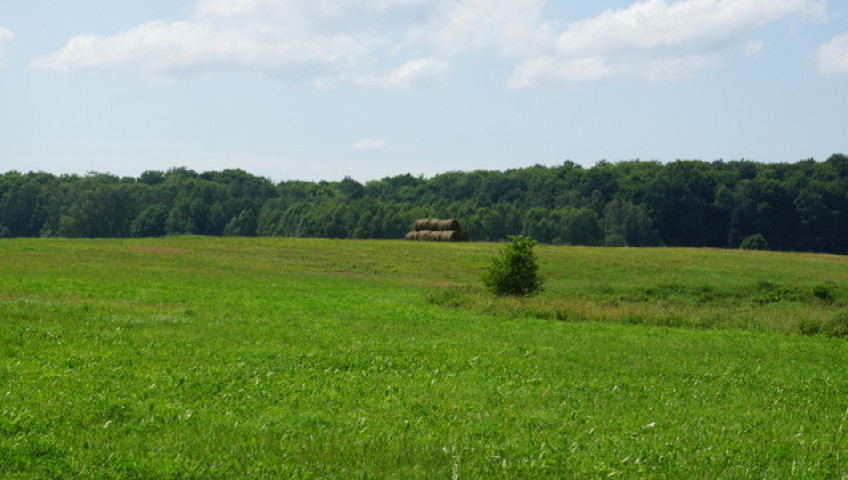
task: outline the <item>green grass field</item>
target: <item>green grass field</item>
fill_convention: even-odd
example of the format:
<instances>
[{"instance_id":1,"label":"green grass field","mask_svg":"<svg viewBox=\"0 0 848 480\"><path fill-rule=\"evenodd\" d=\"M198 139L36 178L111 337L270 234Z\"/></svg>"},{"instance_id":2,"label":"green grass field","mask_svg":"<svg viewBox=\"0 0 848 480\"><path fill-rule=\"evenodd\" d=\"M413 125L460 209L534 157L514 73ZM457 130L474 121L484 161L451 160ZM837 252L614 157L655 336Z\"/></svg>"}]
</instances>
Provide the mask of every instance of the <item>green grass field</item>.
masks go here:
<instances>
[{"instance_id":1,"label":"green grass field","mask_svg":"<svg viewBox=\"0 0 848 480\"><path fill-rule=\"evenodd\" d=\"M329 478L843 478L848 477L848 340L843 339L848 322L848 258L824 255L680 249L537 248L546 285L544 294L527 300L494 299L483 292L479 278L500 245L284 239L230 239L190 237L142 240L0 240L0 478L148 479Z\"/></svg>"}]
</instances>

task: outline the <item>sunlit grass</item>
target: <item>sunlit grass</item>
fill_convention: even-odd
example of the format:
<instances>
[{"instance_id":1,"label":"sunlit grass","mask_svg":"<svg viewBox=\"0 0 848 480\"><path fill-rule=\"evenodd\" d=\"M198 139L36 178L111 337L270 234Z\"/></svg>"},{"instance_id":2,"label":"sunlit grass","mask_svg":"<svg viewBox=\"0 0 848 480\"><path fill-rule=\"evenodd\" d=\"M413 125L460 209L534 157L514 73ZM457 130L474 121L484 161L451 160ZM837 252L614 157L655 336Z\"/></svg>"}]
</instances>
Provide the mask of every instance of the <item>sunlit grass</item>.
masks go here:
<instances>
[{"instance_id":1,"label":"sunlit grass","mask_svg":"<svg viewBox=\"0 0 848 480\"><path fill-rule=\"evenodd\" d=\"M479 276L499 244L446 245L405 242L256 239L170 238L155 240L3 240L0 249L0 478L594 478L606 476L688 478L840 478L847 475L845 424L848 416L848 346L843 339L799 336L790 327L765 328L769 321L794 323L793 315L825 316L843 309L846 268L841 257L690 250L540 248L539 254L548 289L536 299L494 301L479 292ZM830 299L820 299L812 290L819 284L833 285ZM654 318L696 319L667 328ZM712 310L716 324L702 324ZM556 311L575 315L557 321Z\"/></svg>"},{"instance_id":2,"label":"sunlit grass","mask_svg":"<svg viewBox=\"0 0 848 480\"><path fill-rule=\"evenodd\" d=\"M547 278L545 291L541 295L528 298L497 298L487 294L478 284L472 281L453 287L429 291L426 298L434 304L474 310L494 315L523 316L570 321L590 321L695 328L726 328L788 334L821 334L839 336L848 334L846 319L848 259L839 256L701 249L625 249L542 247L539 252L543 275Z\"/></svg>"}]
</instances>

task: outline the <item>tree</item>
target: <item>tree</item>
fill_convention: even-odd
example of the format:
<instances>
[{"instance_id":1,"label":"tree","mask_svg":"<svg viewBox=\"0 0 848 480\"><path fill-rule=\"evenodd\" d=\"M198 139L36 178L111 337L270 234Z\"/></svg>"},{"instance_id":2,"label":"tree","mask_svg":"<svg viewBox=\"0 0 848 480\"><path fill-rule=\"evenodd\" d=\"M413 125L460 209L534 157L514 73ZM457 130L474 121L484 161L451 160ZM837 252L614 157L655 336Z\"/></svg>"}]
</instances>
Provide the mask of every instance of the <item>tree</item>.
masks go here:
<instances>
[{"instance_id":1,"label":"tree","mask_svg":"<svg viewBox=\"0 0 848 480\"><path fill-rule=\"evenodd\" d=\"M765 237L761 234L755 234L744 238L740 245L740 249L745 250L769 250L769 246L767 241Z\"/></svg>"},{"instance_id":2,"label":"tree","mask_svg":"<svg viewBox=\"0 0 848 480\"><path fill-rule=\"evenodd\" d=\"M117 237L191 233L203 235L225 234L347 238L401 238L415 218L442 217L459 218L476 240L501 240L519 233L542 243L581 245L684 246L739 247L744 238L762 233L772 250L800 250L848 254L848 156L837 153L824 162L805 160L792 164L756 163L744 160L727 162L678 161L666 165L638 160L613 163L602 161L586 169L570 162L557 167L534 166L503 171L448 172L429 178L404 174L362 184L349 177L339 182L286 181L278 184L237 169L199 173L184 167L161 171L146 171L137 179L98 173L56 176L42 172L0 172L0 235L15 237Z\"/></svg>"},{"instance_id":3,"label":"tree","mask_svg":"<svg viewBox=\"0 0 848 480\"><path fill-rule=\"evenodd\" d=\"M130 232L132 237L152 237L163 236L165 233L165 227L169 212L166 206L162 204L156 204L147 207L134 219L130 226Z\"/></svg>"},{"instance_id":4,"label":"tree","mask_svg":"<svg viewBox=\"0 0 848 480\"><path fill-rule=\"evenodd\" d=\"M537 238L543 243L551 242L557 235L553 234L556 226L551 220L553 213L550 209L546 209L541 207L534 207L526 210L521 220L522 224L522 234L532 238Z\"/></svg>"},{"instance_id":5,"label":"tree","mask_svg":"<svg viewBox=\"0 0 848 480\"><path fill-rule=\"evenodd\" d=\"M223 231L223 236L255 236L257 225L256 215L253 210L243 210L239 215L235 216L228 222Z\"/></svg>"},{"instance_id":6,"label":"tree","mask_svg":"<svg viewBox=\"0 0 848 480\"><path fill-rule=\"evenodd\" d=\"M604 237L604 233L601 228L596 213L592 210L588 208L577 209L572 207L562 207L555 212L558 217L558 232L559 236L553 241L556 243L570 245L600 245Z\"/></svg>"},{"instance_id":7,"label":"tree","mask_svg":"<svg viewBox=\"0 0 848 480\"><path fill-rule=\"evenodd\" d=\"M800 225L798 230L801 246L803 250L822 251L833 250L836 243L836 235L838 231L838 212L831 211L823 195L809 186L800 191L794 202L800 221Z\"/></svg>"},{"instance_id":8,"label":"tree","mask_svg":"<svg viewBox=\"0 0 848 480\"><path fill-rule=\"evenodd\" d=\"M668 245L689 246L707 246L716 243L712 238L716 229L712 223L715 217L714 206L714 195L716 187L709 174L709 164L697 161L676 161L665 166L654 180L646 186L646 198L645 205L648 211L652 213L653 223L663 241Z\"/></svg>"},{"instance_id":9,"label":"tree","mask_svg":"<svg viewBox=\"0 0 848 480\"><path fill-rule=\"evenodd\" d=\"M174 207L170 211L166 219L165 226L166 234L170 235L193 234L198 233L198 229L189 212L191 203L187 198L181 198L176 202Z\"/></svg>"},{"instance_id":10,"label":"tree","mask_svg":"<svg viewBox=\"0 0 848 480\"><path fill-rule=\"evenodd\" d=\"M661 243L658 235L652 224L652 220L643 207L635 205L631 202L614 199L605 206L603 223L605 236L605 243L609 246L631 246L635 247L648 246L655 246Z\"/></svg>"},{"instance_id":11,"label":"tree","mask_svg":"<svg viewBox=\"0 0 848 480\"><path fill-rule=\"evenodd\" d=\"M118 183L118 178L99 174L95 177L86 177L84 181L77 184L76 197L61 217L58 234L65 237L100 238L117 238L129 236L131 220L137 216L132 206L132 198L126 186Z\"/></svg>"},{"instance_id":12,"label":"tree","mask_svg":"<svg viewBox=\"0 0 848 480\"><path fill-rule=\"evenodd\" d=\"M493 258L490 267L483 275L483 281L486 287L494 294L500 296L510 295L515 296L529 296L539 293L543 287L543 281L538 272L537 255L532 251L537 241L525 236L518 235L509 237L510 241L501 252L501 256Z\"/></svg>"},{"instance_id":13,"label":"tree","mask_svg":"<svg viewBox=\"0 0 848 480\"><path fill-rule=\"evenodd\" d=\"M365 189L364 186L349 176L346 176L338 185L339 190L343 192L351 200L357 200L363 197L365 193Z\"/></svg>"}]
</instances>

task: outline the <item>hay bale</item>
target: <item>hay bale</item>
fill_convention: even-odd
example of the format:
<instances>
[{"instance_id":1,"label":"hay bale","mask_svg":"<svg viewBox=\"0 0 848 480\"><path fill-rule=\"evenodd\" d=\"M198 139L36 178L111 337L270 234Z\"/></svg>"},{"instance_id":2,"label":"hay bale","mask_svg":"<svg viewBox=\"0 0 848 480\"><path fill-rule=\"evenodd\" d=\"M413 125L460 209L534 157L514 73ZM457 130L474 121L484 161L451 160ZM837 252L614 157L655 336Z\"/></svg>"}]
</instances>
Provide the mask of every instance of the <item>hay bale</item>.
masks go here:
<instances>
[{"instance_id":1,"label":"hay bale","mask_svg":"<svg viewBox=\"0 0 848 480\"><path fill-rule=\"evenodd\" d=\"M436 219L435 221L430 223L431 230L442 231L455 231L460 230L459 222L455 219L450 219L440 220Z\"/></svg>"},{"instance_id":2,"label":"hay bale","mask_svg":"<svg viewBox=\"0 0 848 480\"><path fill-rule=\"evenodd\" d=\"M450 242L454 242L459 241L460 237L460 232L456 230L449 230L447 231L442 231L438 232L439 234L439 241Z\"/></svg>"},{"instance_id":3,"label":"hay bale","mask_svg":"<svg viewBox=\"0 0 848 480\"><path fill-rule=\"evenodd\" d=\"M411 231L406 234L404 238L407 240L416 241L427 240L427 231Z\"/></svg>"},{"instance_id":4,"label":"hay bale","mask_svg":"<svg viewBox=\"0 0 848 480\"><path fill-rule=\"evenodd\" d=\"M414 224L414 231L441 231L462 230L457 219L448 219L427 218L416 220Z\"/></svg>"},{"instance_id":5,"label":"hay bale","mask_svg":"<svg viewBox=\"0 0 848 480\"><path fill-rule=\"evenodd\" d=\"M444 242L468 242L470 239L469 233L461 229L459 223L456 219L444 219L427 218L416 220L413 231L407 233L404 238L407 240Z\"/></svg>"}]
</instances>

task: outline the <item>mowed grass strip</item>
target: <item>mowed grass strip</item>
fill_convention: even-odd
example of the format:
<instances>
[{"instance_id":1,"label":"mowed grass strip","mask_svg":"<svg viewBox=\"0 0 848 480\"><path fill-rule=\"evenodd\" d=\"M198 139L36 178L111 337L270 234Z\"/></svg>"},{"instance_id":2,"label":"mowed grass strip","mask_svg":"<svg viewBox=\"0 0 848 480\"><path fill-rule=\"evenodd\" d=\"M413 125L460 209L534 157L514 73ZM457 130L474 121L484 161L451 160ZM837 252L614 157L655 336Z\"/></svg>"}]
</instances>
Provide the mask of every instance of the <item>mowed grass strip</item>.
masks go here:
<instances>
[{"instance_id":1,"label":"mowed grass strip","mask_svg":"<svg viewBox=\"0 0 848 480\"><path fill-rule=\"evenodd\" d=\"M840 478L848 474L846 424L848 420L848 347L845 340L749 326L670 328L616 318L617 307L649 304L684 317L714 308L718 317L742 308L751 316L790 318L790 310L841 311L846 267L842 257L695 250L539 248L548 289L542 296L524 302L505 300L450 309L432 302L435 296L457 301L478 298L479 275L500 245L274 239L171 238L154 240L3 240L0 246L0 476L6 478L594 478L602 476L692 478ZM563 311L564 306L585 311L581 322L549 320L544 311ZM817 285L827 285L829 294L815 294Z\"/></svg>"}]
</instances>

